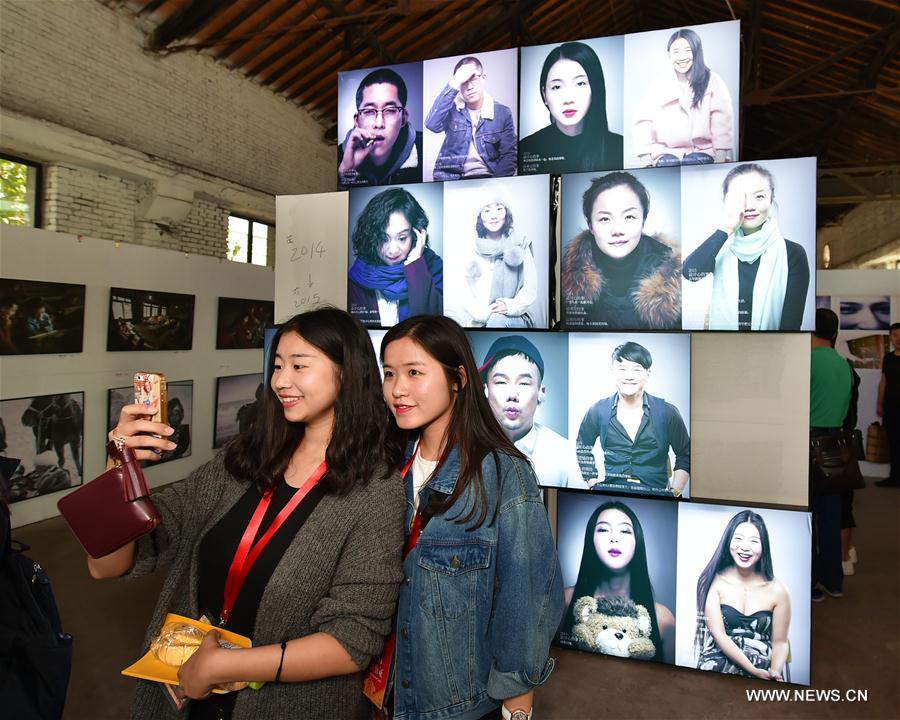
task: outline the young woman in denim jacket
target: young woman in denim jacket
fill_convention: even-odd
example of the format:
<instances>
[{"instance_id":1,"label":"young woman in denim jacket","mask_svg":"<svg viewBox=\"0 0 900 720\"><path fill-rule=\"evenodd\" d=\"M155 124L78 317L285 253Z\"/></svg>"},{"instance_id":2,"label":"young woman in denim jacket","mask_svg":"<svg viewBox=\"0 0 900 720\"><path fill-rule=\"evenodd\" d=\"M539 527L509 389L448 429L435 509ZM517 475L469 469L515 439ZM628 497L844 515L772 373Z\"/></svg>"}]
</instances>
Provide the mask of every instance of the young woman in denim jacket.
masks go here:
<instances>
[{"instance_id":1,"label":"young woman in denim jacket","mask_svg":"<svg viewBox=\"0 0 900 720\"><path fill-rule=\"evenodd\" d=\"M396 624L397 642L394 666L393 705L395 720L475 719L499 714L519 720L530 718L535 687L546 680L554 666L548 650L564 609L561 573L547 517L531 465L506 437L492 415L469 344L460 326L448 318L418 315L389 329L382 343L381 355L384 367L384 396L396 422L392 448L399 466L412 460L406 475L408 532L419 511L423 530L416 546L406 555Z\"/></svg>"}]
</instances>

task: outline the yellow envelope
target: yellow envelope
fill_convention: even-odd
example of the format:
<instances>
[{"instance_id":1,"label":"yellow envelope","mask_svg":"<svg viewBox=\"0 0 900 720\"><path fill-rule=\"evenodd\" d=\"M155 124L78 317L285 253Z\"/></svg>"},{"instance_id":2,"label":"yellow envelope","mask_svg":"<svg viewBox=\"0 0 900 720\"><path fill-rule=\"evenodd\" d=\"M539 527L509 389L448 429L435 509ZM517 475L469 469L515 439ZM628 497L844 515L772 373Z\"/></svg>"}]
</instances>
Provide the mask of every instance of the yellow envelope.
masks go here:
<instances>
[{"instance_id":1,"label":"yellow envelope","mask_svg":"<svg viewBox=\"0 0 900 720\"><path fill-rule=\"evenodd\" d=\"M121 674L132 677L174 685L178 685L178 668L161 662L150 650L135 663L121 671ZM213 629L219 632L221 639L243 648L250 648L252 644L251 640L246 637L209 624L175 614L168 613L163 622L163 626L178 622L186 623L200 629L205 633ZM214 693L223 694L225 690L213 689Z\"/></svg>"}]
</instances>

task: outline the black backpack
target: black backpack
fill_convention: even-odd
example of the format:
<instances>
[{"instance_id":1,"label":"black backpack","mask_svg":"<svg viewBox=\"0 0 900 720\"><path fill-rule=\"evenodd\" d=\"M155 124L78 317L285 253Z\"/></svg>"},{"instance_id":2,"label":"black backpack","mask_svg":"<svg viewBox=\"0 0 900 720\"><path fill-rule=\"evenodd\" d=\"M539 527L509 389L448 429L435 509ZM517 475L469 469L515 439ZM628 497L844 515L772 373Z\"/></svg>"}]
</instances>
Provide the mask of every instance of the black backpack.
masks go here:
<instances>
[{"instance_id":1,"label":"black backpack","mask_svg":"<svg viewBox=\"0 0 900 720\"><path fill-rule=\"evenodd\" d=\"M4 507L0 503L0 715L19 720L55 720L62 716L72 663L72 637L62 631L58 608L47 576L41 566L23 553L29 547L10 540L9 519Z\"/></svg>"}]
</instances>

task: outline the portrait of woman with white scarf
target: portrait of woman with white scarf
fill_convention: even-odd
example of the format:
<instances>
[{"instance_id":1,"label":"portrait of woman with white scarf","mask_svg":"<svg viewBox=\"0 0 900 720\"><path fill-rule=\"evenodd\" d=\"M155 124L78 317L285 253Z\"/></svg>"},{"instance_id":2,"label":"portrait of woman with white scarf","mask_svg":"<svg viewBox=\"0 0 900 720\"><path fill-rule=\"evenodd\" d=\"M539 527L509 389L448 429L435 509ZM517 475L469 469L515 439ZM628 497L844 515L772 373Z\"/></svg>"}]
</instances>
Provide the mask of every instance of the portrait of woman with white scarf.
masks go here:
<instances>
[{"instance_id":1,"label":"portrait of woman with white scarf","mask_svg":"<svg viewBox=\"0 0 900 720\"><path fill-rule=\"evenodd\" d=\"M697 283L712 272L712 294L706 314L705 328L711 330L740 330L799 331L803 320L810 280L809 261L804 247L782 236L776 213L774 174L757 162L734 165L722 183L723 206L716 230L683 261L682 273L686 280Z\"/></svg>"},{"instance_id":2,"label":"portrait of woman with white scarf","mask_svg":"<svg viewBox=\"0 0 900 720\"><path fill-rule=\"evenodd\" d=\"M532 238L528 228L516 222L519 211L504 181L493 180L477 184L466 183L452 209L444 211L449 219L455 215L454 252L449 250L448 263L455 264L454 283L445 303L445 313L464 327L513 328L544 327L546 322L540 288L546 284L539 281ZM516 198L527 199L527 194L517 193Z\"/></svg>"}]
</instances>

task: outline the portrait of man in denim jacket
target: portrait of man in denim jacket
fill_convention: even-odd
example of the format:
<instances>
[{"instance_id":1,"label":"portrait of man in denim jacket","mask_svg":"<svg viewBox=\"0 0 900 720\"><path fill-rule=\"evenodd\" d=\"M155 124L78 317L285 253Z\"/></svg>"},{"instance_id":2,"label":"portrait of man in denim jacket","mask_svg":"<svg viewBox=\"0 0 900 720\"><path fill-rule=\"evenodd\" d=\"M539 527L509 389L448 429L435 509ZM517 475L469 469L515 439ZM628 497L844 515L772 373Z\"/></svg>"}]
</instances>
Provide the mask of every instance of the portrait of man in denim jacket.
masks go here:
<instances>
[{"instance_id":1,"label":"portrait of man in denim jacket","mask_svg":"<svg viewBox=\"0 0 900 720\"><path fill-rule=\"evenodd\" d=\"M426 128L435 133L444 133L444 139L434 166L433 177L435 181L454 180L465 177L498 177L515 175L517 164L517 136L512 113L509 107L495 101L485 90L487 76L481 63L476 57L463 57L455 66L453 74L434 102L425 122Z\"/></svg>"}]
</instances>

